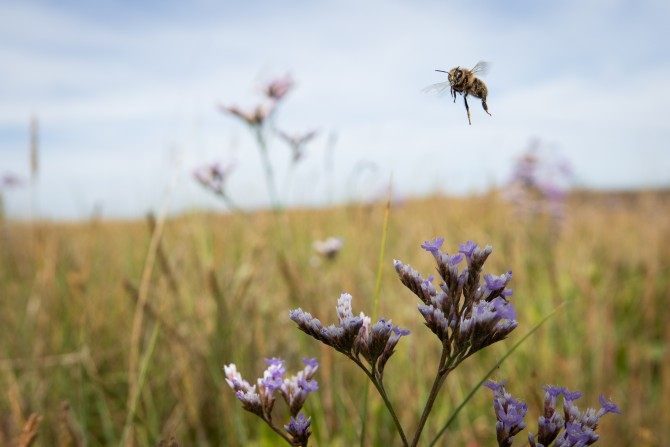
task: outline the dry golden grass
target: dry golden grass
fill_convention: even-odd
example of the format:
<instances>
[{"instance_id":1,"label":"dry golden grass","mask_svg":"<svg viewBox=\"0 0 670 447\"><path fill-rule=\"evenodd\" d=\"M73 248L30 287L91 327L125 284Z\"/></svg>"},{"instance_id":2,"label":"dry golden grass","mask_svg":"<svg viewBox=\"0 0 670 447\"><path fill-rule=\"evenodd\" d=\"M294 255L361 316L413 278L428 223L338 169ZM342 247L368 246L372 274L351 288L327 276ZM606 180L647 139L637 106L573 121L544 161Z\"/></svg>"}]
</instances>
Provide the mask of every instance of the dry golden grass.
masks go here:
<instances>
[{"instance_id":1,"label":"dry golden grass","mask_svg":"<svg viewBox=\"0 0 670 447\"><path fill-rule=\"evenodd\" d=\"M192 214L169 219L156 252L144 307L136 375L139 383L136 410L128 419L131 336L153 226L146 221L127 222L45 223L0 222L0 323L0 445L13 445L30 413L43 415L34 446L51 446L63 442L66 425L70 445L119 445L128 427L128 445L154 445L174 435L179 445L275 445L277 440L250 415L243 412L223 380L222 364L234 362L246 378L256 378L264 368L263 357L285 357L290 370L299 368L302 356L317 357L322 366L317 375L321 390L307 402L313 418L314 445L351 445L357 441L364 376L343 358L309 339L288 319L288 310L299 306L327 323L336 319L334 305L342 290L353 294L354 312L372 312L384 207L353 205L325 210L294 210L275 217L272 213L224 216ZM427 394L439 351L436 339L421 323L415 300L396 278L391 261L396 257L426 275L434 271L432 260L418 245L438 235L446 238L443 249L453 253L466 240L495 247L485 271L497 274L513 269L513 299L521 324L510 339L467 360L448 380L427 427L424 440L437 431L461 399L517 338L563 301L568 303L506 362L494 377L508 380L508 390L530 403L529 427L533 432L545 382L584 392L579 407L597 406L600 392L618 404L625 414L603 418L601 446L662 446L670 436L670 365L668 350L670 336L670 196L666 191L631 194L573 194L559 234L544 219L522 220L494 195L461 199L437 197L407 202L391 209L378 314L413 332L401 341L384 375L392 402L397 402L402 421L411 432ZM492 445L494 419L488 390L480 390L444 438L451 445ZM392 426L376 395L370 393L368 445L397 445ZM313 267L312 241L332 235L344 237L346 247L336 260ZM71 406L65 417L60 403L66 399Z\"/></svg>"}]
</instances>

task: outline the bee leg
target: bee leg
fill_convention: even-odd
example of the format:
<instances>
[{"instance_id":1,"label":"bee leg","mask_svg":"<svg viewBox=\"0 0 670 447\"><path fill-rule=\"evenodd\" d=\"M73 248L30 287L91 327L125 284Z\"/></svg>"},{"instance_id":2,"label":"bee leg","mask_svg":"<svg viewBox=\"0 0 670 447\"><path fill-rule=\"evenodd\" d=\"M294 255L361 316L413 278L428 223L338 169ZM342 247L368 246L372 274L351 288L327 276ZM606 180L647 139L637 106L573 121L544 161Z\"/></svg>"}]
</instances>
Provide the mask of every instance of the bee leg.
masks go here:
<instances>
[{"instance_id":1,"label":"bee leg","mask_svg":"<svg viewBox=\"0 0 670 447\"><path fill-rule=\"evenodd\" d=\"M467 94L465 94L464 97L465 108L466 108L468 119L469 124L471 125L470 113L469 106L467 100Z\"/></svg>"},{"instance_id":2,"label":"bee leg","mask_svg":"<svg viewBox=\"0 0 670 447\"><path fill-rule=\"evenodd\" d=\"M482 98L482 105L485 112L491 116L492 116L488 110L488 107L486 102L486 98Z\"/></svg>"},{"instance_id":3,"label":"bee leg","mask_svg":"<svg viewBox=\"0 0 670 447\"><path fill-rule=\"evenodd\" d=\"M454 102L455 104L456 98L456 93L454 89L453 88L452 86L451 90L451 94Z\"/></svg>"}]
</instances>

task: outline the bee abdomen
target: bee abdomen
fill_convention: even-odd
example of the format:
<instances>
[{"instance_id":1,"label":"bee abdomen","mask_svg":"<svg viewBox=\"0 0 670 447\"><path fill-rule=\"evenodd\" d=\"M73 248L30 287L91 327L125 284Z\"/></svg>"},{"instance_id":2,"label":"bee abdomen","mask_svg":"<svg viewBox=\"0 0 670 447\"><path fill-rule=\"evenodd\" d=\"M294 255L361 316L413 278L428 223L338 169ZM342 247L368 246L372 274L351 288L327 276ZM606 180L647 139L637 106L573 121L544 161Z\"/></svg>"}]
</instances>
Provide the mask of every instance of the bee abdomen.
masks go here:
<instances>
[{"instance_id":1,"label":"bee abdomen","mask_svg":"<svg viewBox=\"0 0 670 447\"><path fill-rule=\"evenodd\" d=\"M488 90L484 82L477 78L475 78L472 85L471 90L471 94L476 97L484 100L485 101L488 94Z\"/></svg>"}]
</instances>

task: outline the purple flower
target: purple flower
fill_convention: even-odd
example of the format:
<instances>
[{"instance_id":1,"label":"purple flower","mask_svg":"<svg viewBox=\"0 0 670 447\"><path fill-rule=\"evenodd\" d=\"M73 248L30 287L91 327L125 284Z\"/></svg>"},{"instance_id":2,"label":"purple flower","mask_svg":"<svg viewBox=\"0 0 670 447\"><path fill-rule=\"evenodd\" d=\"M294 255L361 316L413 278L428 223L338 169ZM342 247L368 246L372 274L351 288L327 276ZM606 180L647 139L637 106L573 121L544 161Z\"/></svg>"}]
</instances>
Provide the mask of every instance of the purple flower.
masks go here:
<instances>
[{"instance_id":1,"label":"purple flower","mask_svg":"<svg viewBox=\"0 0 670 447\"><path fill-rule=\"evenodd\" d=\"M425 241L425 243L421 245L421 248L432 253L434 256L438 253L440 248L444 242L444 238L437 238L431 241Z\"/></svg>"},{"instance_id":2,"label":"purple flower","mask_svg":"<svg viewBox=\"0 0 670 447\"><path fill-rule=\"evenodd\" d=\"M225 365L224 369L227 384L234 390L237 397L242 403L244 409L258 415L267 421L271 421L271 415L275 401L274 393L277 389L289 407L290 413L295 416L303 406L308 395L318 389L318 384L313 378L319 366L315 359L303 359L304 369L289 378L282 378L286 371L284 365L285 361L279 358L264 359L268 366L261 378L257 379L257 385L251 386L240 374L237 370L235 364Z\"/></svg>"},{"instance_id":3,"label":"purple flower","mask_svg":"<svg viewBox=\"0 0 670 447\"><path fill-rule=\"evenodd\" d=\"M398 327L393 325L391 320L387 320L383 318L379 319L374 325L370 326L371 321L369 317L364 316L364 324L359 333L356 343L355 352L361 353L366 360L373 368L380 381L383 376L384 368L386 363L394 352L395 347L402 336L410 335L410 331Z\"/></svg>"},{"instance_id":4,"label":"purple flower","mask_svg":"<svg viewBox=\"0 0 670 447\"><path fill-rule=\"evenodd\" d=\"M288 74L283 77L274 79L261 87L261 93L273 101L277 102L281 100L286 94L288 94L295 84L291 77Z\"/></svg>"},{"instance_id":5,"label":"purple flower","mask_svg":"<svg viewBox=\"0 0 670 447\"><path fill-rule=\"evenodd\" d=\"M4 189L9 189L18 187L23 185L24 181L18 176L14 174L10 173L4 173L0 178L0 192Z\"/></svg>"},{"instance_id":6,"label":"purple flower","mask_svg":"<svg viewBox=\"0 0 670 447\"><path fill-rule=\"evenodd\" d=\"M224 183L232 171L234 166L232 163L224 166L217 162L198 168L193 173L196 180L205 187L209 189L216 194L224 196L225 194Z\"/></svg>"},{"instance_id":7,"label":"purple flower","mask_svg":"<svg viewBox=\"0 0 670 447\"><path fill-rule=\"evenodd\" d=\"M280 390L282 396L287 403L289 407L290 414L294 416L301 410L309 394L318 390L318 383L313 378L319 366L315 359L303 359L305 367L295 375L283 380Z\"/></svg>"},{"instance_id":8,"label":"purple flower","mask_svg":"<svg viewBox=\"0 0 670 447\"><path fill-rule=\"evenodd\" d=\"M460 245L459 254L453 257L439 251L445 239L437 238L431 241L426 241L421 247L433 254L441 281L439 289L432 285L433 276L425 280L415 270L399 261L395 260L394 265L402 283L424 302L417 307L425 320L426 326L437 335L442 342L448 344L448 350L453 358L459 359L450 366L454 369L460 362L478 350L505 338L518 326L516 310L505 298L512 295L512 290L505 288L511 279L511 271L499 276L488 274L484 276L484 285L480 283L481 272L485 261L492 252L490 245L481 250L472 240ZM460 272L457 264L464 258L468 258L468 265Z\"/></svg>"},{"instance_id":9,"label":"purple flower","mask_svg":"<svg viewBox=\"0 0 670 447\"><path fill-rule=\"evenodd\" d=\"M570 392L566 389L564 389L563 394L565 401L573 402L574 401L578 399L582 396L582 393L578 392L579 391L574 392Z\"/></svg>"},{"instance_id":10,"label":"purple flower","mask_svg":"<svg viewBox=\"0 0 670 447\"><path fill-rule=\"evenodd\" d=\"M599 396L599 400L602 406L601 410L598 412L598 416L600 417L607 413L622 414L622 411L613 403L607 401L603 395Z\"/></svg>"},{"instance_id":11,"label":"purple flower","mask_svg":"<svg viewBox=\"0 0 670 447\"><path fill-rule=\"evenodd\" d=\"M259 385L265 388L266 391L271 394L282 385L283 381L282 376L286 371L283 365L285 361L277 358L270 359L265 359L265 362L270 366L265 371L262 379L259 379Z\"/></svg>"},{"instance_id":12,"label":"purple flower","mask_svg":"<svg viewBox=\"0 0 670 447\"><path fill-rule=\"evenodd\" d=\"M466 258L468 262L469 263L472 256L474 252L478 249L478 245L476 244L472 241L468 241L464 244L459 244L459 253L462 253Z\"/></svg>"},{"instance_id":13,"label":"purple flower","mask_svg":"<svg viewBox=\"0 0 670 447\"><path fill-rule=\"evenodd\" d=\"M330 237L323 241L316 240L313 244L313 248L317 253L325 258L330 260L335 259L343 247L345 241L340 237Z\"/></svg>"},{"instance_id":14,"label":"purple flower","mask_svg":"<svg viewBox=\"0 0 670 447\"><path fill-rule=\"evenodd\" d=\"M230 365L225 365L224 370L227 384L234 390L237 397L242 403L244 409L258 415L262 415L264 412L264 404L260 395L256 390L256 386L251 386L247 381L243 379L241 375L236 369L236 365L231 363Z\"/></svg>"},{"instance_id":15,"label":"purple flower","mask_svg":"<svg viewBox=\"0 0 670 447\"><path fill-rule=\"evenodd\" d=\"M567 422L564 430L562 434L558 436L554 445L557 447L570 447L574 446L578 447L590 445L596 442L600 437L589 427L575 423Z\"/></svg>"},{"instance_id":16,"label":"purple flower","mask_svg":"<svg viewBox=\"0 0 670 447\"><path fill-rule=\"evenodd\" d=\"M484 292L486 299L490 301L492 299L498 296L509 296L513 295L513 291L510 289L505 289L506 285L508 284L511 279L512 275L512 271L510 269L507 273L497 276L490 274L484 275L485 283L485 292Z\"/></svg>"},{"instance_id":17,"label":"purple flower","mask_svg":"<svg viewBox=\"0 0 670 447\"><path fill-rule=\"evenodd\" d=\"M311 422L311 418L306 418L304 414L301 413L296 417L291 416L289 424L285 425L284 427L289 434L293 439L294 445L307 445L307 440L311 434L310 427Z\"/></svg>"},{"instance_id":18,"label":"purple flower","mask_svg":"<svg viewBox=\"0 0 670 447\"><path fill-rule=\"evenodd\" d=\"M278 134L289 146L292 150L293 156L292 160L294 163L298 161L303 157L305 149L306 144L314 138L318 133L315 129L306 133L302 134L289 135L289 134L280 131Z\"/></svg>"},{"instance_id":19,"label":"purple flower","mask_svg":"<svg viewBox=\"0 0 670 447\"><path fill-rule=\"evenodd\" d=\"M605 414L610 413L620 414L621 412L615 404L606 401L604 397L600 396L601 409L597 411L590 408L581 413L573 402L582 396L580 392L570 392L566 389L561 387L545 386L545 397L543 414L538 418L538 428L537 443L532 433L528 436L531 447L547 446L554 442L554 447L563 447L586 446L594 443L600 438L595 432L600 418ZM557 396L564 394L563 405L563 413L557 411L556 406Z\"/></svg>"},{"instance_id":20,"label":"purple flower","mask_svg":"<svg viewBox=\"0 0 670 447\"><path fill-rule=\"evenodd\" d=\"M515 205L520 215L532 216L542 214L552 217L554 225L558 224L565 213L565 199L568 181L572 178L571 170L567 161L540 151L540 141L533 141L527 150L522 153L517 160L512 173L511 178L503 193L505 199Z\"/></svg>"},{"instance_id":21,"label":"purple flower","mask_svg":"<svg viewBox=\"0 0 670 447\"><path fill-rule=\"evenodd\" d=\"M509 320L513 320L517 318L517 313L514 308L512 304L502 298L498 297L492 301L494 311L496 320L506 319Z\"/></svg>"},{"instance_id":22,"label":"purple flower","mask_svg":"<svg viewBox=\"0 0 670 447\"><path fill-rule=\"evenodd\" d=\"M263 414L263 405L261 396L254 389L245 391L243 390L239 390L235 393L237 398L241 401L244 409L252 413L262 416Z\"/></svg>"},{"instance_id":23,"label":"purple flower","mask_svg":"<svg viewBox=\"0 0 670 447\"><path fill-rule=\"evenodd\" d=\"M393 325L391 320L381 319L373 325L370 318L361 312L359 316L354 316L351 303L352 299L351 295L343 292L337 302L336 311L338 316L339 324L324 328L320 321L316 320L308 314L299 309L290 312L290 318L297 323L299 329L327 345L331 346L348 357L357 361L361 357L372 367L372 371L380 378L382 378L384 366L393 353L396 345L401 337L410 333Z\"/></svg>"},{"instance_id":24,"label":"purple flower","mask_svg":"<svg viewBox=\"0 0 670 447\"><path fill-rule=\"evenodd\" d=\"M354 343L360 329L364 322L362 317L353 315L351 308L351 295L343 292L338 301L336 309L338 314L339 324L324 327L319 320L314 318L308 313L303 312L302 309L290 310L289 317L297 324L299 329L327 345L332 347L341 352L349 357L353 355Z\"/></svg>"},{"instance_id":25,"label":"purple flower","mask_svg":"<svg viewBox=\"0 0 670 447\"><path fill-rule=\"evenodd\" d=\"M310 377L312 377L318 368L319 364L315 358L310 359L306 357L302 359L302 362L306 365L304 369L306 375Z\"/></svg>"},{"instance_id":26,"label":"purple flower","mask_svg":"<svg viewBox=\"0 0 670 447\"><path fill-rule=\"evenodd\" d=\"M274 111L275 102L267 104L261 104L257 106L251 111L245 111L236 106L227 106L220 103L219 108L222 112L228 113L242 120L252 127L261 127Z\"/></svg>"},{"instance_id":27,"label":"purple flower","mask_svg":"<svg viewBox=\"0 0 670 447\"><path fill-rule=\"evenodd\" d=\"M555 440L564 424L564 420L561 412L556 411L556 407L557 397L561 394L565 393L566 389L562 387L548 386L543 386L545 393L544 407L543 414L538 417L538 440L541 445L549 445Z\"/></svg>"},{"instance_id":28,"label":"purple flower","mask_svg":"<svg viewBox=\"0 0 670 447\"><path fill-rule=\"evenodd\" d=\"M504 387L506 383L506 380L502 380L502 381L498 383L492 380L490 380L486 382L482 385L490 389L495 393L500 392L504 392Z\"/></svg>"},{"instance_id":29,"label":"purple flower","mask_svg":"<svg viewBox=\"0 0 670 447\"><path fill-rule=\"evenodd\" d=\"M527 405L519 401L505 391L504 382L498 383L491 381L484 385L493 390L494 396L493 404L496 415L498 421L496 425L497 438L499 447L507 446L511 446L515 435L519 433L527 424L523 421L527 411Z\"/></svg>"},{"instance_id":30,"label":"purple flower","mask_svg":"<svg viewBox=\"0 0 670 447\"><path fill-rule=\"evenodd\" d=\"M475 304L473 308L470 316L462 316L458 326L458 340L460 345L464 346L472 352L475 352L489 345L506 338L511 331L516 328L518 324L515 319L517 314L512 305L512 304L499 297L492 301L480 301Z\"/></svg>"}]
</instances>

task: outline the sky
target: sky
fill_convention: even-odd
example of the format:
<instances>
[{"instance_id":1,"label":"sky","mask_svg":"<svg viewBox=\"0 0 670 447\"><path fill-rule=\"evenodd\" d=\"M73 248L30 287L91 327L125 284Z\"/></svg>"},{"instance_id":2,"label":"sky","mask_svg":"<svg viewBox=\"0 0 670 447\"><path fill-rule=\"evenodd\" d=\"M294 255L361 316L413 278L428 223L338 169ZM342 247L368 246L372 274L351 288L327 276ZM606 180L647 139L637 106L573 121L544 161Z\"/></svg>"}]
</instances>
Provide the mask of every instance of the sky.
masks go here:
<instances>
[{"instance_id":1,"label":"sky","mask_svg":"<svg viewBox=\"0 0 670 447\"><path fill-rule=\"evenodd\" d=\"M670 129L666 104L670 94L670 3L666 1L409 1L405 0L339 1L153 1L63 2L3 0L0 4L0 176L11 174L23 179L22 186L1 189L6 214L11 217L56 219L133 218L165 208L174 213L196 210L226 211L226 203L193 181L193 170L211 162L235 165L225 185L229 196L240 208L255 209L270 203L259 152L248 126L218 109L220 104L251 108L260 102L259 85L289 74L296 84L274 115L273 126L290 134L319 130L301 162L291 167L289 147L270 135L268 149L282 203L294 206L320 206L352 200L371 200L384 194L390 182L397 198L437 193L473 195L507 183L515 160L534 142L539 142L544 157L567 160L572 168L571 186L596 190L670 187ZM489 117L475 98L469 98L473 124L469 126L462 100L424 94L422 89L447 77L434 70L474 66L480 59L490 64L482 79L489 88ZM29 163L30 121L34 116L39 124L39 169L32 177Z\"/></svg>"}]
</instances>

